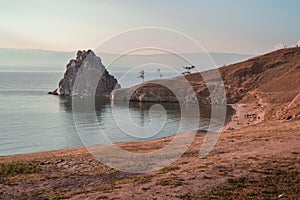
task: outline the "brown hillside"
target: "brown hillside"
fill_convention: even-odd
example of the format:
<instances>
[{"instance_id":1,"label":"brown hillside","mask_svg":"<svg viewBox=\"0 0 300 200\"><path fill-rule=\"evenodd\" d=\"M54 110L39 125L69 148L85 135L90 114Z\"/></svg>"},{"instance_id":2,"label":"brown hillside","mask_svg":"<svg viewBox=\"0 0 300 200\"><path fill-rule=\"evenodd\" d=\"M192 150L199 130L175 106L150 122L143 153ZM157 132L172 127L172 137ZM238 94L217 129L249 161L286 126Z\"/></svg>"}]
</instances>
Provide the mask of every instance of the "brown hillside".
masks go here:
<instances>
[{"instance_id":1,"label":"brown hillside","mask_svg":"<svg viewBox=\"0 0 300 200\"><path fill-rule=\"evenodd\" d=\"M290 112L286 110L294 109L293 113L298 112L299 98L296 98L300 91L300 48L287 48L272 52L238 63L223 67L218 69L224 82L226 94L226 101L223 99L214 99L214 94L212 93L210 98L208 87L216 88L215 86L220 83L214 75L215 70L211 70L200 73L196 73L180 77L176 77L171 79L166 79L149 81L131 88L118 90L113 93L113 99L120 99L129 98L134 101L193 101L192 91L187 89L186 79L191 84L195 92L200 103L219 103L226 102L230 104L239 103L251 103L260 104L262 103L277 104L278 109L284 110L285 114ZM294 100L294 102L287 108L284 108ZM202 75L207 78L203 81ZM177 98L174 94L174 90L177 95ZM276 116L281 115L278 112ZM213 89L212 91L219 92Z\"/></svg>"},{"instance_id":2,"label":"brown hillside","mask_svg":"<svg viewBox=\"0 0 300 200\"><path fill-rule=\"evenodd\" d=\"M230 85L230 86L239 90L243 90L249 92L257 92L266 93L263 99L267 103L282 103L291 101L300 91L300 48L290 48L288 49L283 49L250 59L244 62L238 63L227 67L219 68L226 86ZM246 97L244 92L240 94L236 94L241 98ZM230 89L226 89L228 94L230 95ZM248 101L244 98L243 101Z\"/></svg>"},{"instance_id":3,"label":"brown hillside","mask_svg":"<svg viewBox=\"0 0 300 200\"><path fill-rule=\"evenodd\" d=\"M221 75L225 85L228 103L234 103L241 102L250 103L255 95L255 93L264 93L264 99L265 103L284 103L292 101L300 91L300 48L289 48L276 51L250 59L246 61L220 68L219 69ZM186 77L194 87L198 94L204 93L202 88L200 87L203 80L199 78L199 73L188 75ZM208 73L211 71L203 72L204 73Z\"/></svg>"}]
</instances>

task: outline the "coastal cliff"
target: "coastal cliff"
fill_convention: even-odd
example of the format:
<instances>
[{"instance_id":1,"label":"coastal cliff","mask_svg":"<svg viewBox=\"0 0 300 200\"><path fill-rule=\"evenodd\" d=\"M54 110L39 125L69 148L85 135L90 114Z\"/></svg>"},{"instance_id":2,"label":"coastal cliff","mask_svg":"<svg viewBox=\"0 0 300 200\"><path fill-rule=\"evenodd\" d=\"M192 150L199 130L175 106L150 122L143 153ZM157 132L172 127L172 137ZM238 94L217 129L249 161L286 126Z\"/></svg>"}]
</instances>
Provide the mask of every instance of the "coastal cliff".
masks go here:
<instances>
[{"instance_id":1,"label":"coastal cliff","mask_svg":"<svg viewBox=\"0 0 300 200\"><path fill-rule=\"evenodd\" d=\"M199 73L194 73L189 75L176 77L169 79L152 80L130 88L114 90L111 95L114 100L127 100L145 102L164 102L162 101L175 102L181 101L189 103L197 100L201 104L234 104L238 103L259 105L266 104L272 104L273 112L269 111L268 118L278 118L283 119L300 117L300 104L299 100L300 92L300 47L294 48L286 48L271 52L264 55L258 56L242 62L222 67L217 69L223 81L226 94L226 99L221 99L215 98L214 94L218 92L217 90L219 82L214 75L216 71L210 70ZM184 80L189 83L193 91L188 87L181 85ZM205 82L203 77L206 77Z\"/></svg>"},{"instance_id":2,"label":"coastal cliff","mask_svg":"<svg viewBox=\"0 0 300 200\"><path fill-rule=\"evenodd\" d=\"M96 55L92 50L84 51L79 50L77 53L76 59L72 59L66 66L66 71L63 78L60 81L57 89L56 89L48 94L63 96L72 96L81 95L88 96L86 95L104 96L108 97L113 89L121 88L120 86L115 78L111 75L108 72L103 65L100 58L96 56ZM81 81L79 87L74 87L76 78L78 82ZM76 76L80 73L80 77ZM94 89L90 89L94 87Z\"/></svg>"}]
</instances>

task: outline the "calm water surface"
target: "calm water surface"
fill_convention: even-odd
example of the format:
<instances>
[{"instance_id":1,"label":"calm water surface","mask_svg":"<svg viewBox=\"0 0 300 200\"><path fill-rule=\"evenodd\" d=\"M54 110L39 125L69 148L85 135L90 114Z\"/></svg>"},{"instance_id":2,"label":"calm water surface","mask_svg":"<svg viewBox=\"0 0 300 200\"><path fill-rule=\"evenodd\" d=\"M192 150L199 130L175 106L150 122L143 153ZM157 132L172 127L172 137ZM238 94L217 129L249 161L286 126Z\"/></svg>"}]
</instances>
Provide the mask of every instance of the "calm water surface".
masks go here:
<instances>
[{"instance_id":1,"label":"calm water surface","mask_svg":"<svg viewBox=\"0 0 300 200\"><path fill-rule=\"evenodd\" d=\"M0 155L8 155L43 151L82 146L76 127L76 123L84 123L78 125L84 125L87 135L94 127L94 122L74 121L74 112L72 108L72 98L60 98L56 96L47 95L47 92L53 90L63 75L61 72L0 72ZM206 129L209 122L210 112L209 107L201 106L201 124L191 111L190 115L182 116L181 109L179 104L169 103L162 104L165 110L164 121L164 125L157 130L156 133L148 137L143 137L143 129L152 125L154 132L156 126L153 122L151 116L161 122L161 112L153 109L149 115L149 109L154 105L147 103L132 103L128 106L121 103L112 104L111 102L96 99L95 113L97 118L97 125L108 134L107 136L112 142L133 141L147 140L167 136L182 131L195 129L195 123L199 129ZM134 137L121 130L118 125L126 125L126 129L133 132L140 131L141 137ZM136 78L136 74L131 74L132 78L124 79L122 85L129 86L139 81L133 82ZM95 145L103 142L95 141ZM118 79L120 75L115 73L115 75ZM194 110L186 106L186 109ZM174 74L169 74L169 76L174 76Z\"/></svg>"}]
</instances>

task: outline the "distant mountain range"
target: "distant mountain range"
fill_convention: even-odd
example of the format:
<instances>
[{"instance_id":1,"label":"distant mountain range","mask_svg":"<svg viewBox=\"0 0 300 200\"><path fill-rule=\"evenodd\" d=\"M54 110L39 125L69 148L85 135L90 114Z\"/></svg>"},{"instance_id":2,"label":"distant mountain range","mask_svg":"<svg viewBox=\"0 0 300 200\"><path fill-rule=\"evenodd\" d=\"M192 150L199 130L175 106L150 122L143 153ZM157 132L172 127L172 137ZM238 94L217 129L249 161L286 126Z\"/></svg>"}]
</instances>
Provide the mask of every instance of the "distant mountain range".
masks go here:
<instances>
[{"instance_id":1,"label":"distant mountain range","mask_svg":"<svg viewBox=\"0 0 300 200\"><path fill-rule=\"evenodd\" d=\"M213 67L213 62L211 61L206 53L192 54L182 54L181 57L175 55L169 54L136 55L130 55L119 57L115 54L101 53L96 54L101 58L104 65L111 71L127 71L137 66L143 65L146 63L152 63L154 64L145 65L144 68L154 68L152 69L162 68L162 71L173 71L164 66L165 64L176 70L182 70L182 66L189 65L193 65L198 66L201 71ZM77 52L70 52L50 51L42 50L12 49L0 48L0 71L65 71L65 66L74 56ZM253 56L254 55L248 55L228 53L209 53L216 66L222 66L245 60ZM184 60L198 60L194 63L189 63ZM110 62L116 58L115 62ZM163 63L164 65L159 65L158 63Z\"/></svg>"}]
</instances>

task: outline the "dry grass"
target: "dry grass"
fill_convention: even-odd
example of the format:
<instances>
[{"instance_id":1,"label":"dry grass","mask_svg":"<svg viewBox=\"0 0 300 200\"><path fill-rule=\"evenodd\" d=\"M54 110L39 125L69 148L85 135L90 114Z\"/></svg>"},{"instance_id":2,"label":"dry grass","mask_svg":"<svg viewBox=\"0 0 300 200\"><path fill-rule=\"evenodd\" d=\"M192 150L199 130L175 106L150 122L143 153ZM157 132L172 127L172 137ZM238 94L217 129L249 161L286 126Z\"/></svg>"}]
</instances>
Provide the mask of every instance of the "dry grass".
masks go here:
<instances>
[{"instance_id":1,"label":"dry grass","mask_svg":"<svg viewBox=\"0 0 300 200\"><path fill-rule=\"evenodd\" d=\"M167 166L169 167L165 167L159 170L158 173L159 174L164 174L174 171L181 169L177 166Z\"/></svg>"}]
</instances>

